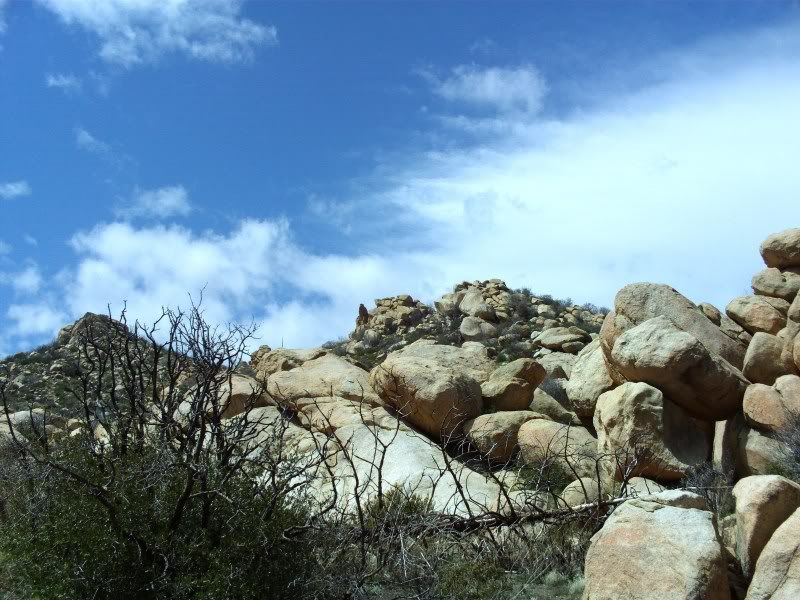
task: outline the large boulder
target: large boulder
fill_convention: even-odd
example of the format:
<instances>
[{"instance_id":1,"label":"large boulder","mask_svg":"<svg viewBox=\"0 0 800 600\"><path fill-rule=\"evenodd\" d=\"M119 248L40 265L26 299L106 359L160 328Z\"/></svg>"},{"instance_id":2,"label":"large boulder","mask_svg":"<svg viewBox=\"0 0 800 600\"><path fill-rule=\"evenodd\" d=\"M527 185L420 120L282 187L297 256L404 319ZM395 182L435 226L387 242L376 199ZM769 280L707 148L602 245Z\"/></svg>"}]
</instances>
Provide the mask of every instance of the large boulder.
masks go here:
<instances>
[{"instance_id":1,"label":"large boulder","mask_svg":"<svg viewBox=\"0 0 800 600\"><path fill-rule=\"evenodd\" d=\"M784 340L784 346L782 354L782 363L787 364L794 363L795 368L800 372L800 295L798 295L792 303L787 314L787 325L781 336Z\"/></svg>"},{"instance_id":2,"label":"large boulder","mask_svg":"<svg viewBox=\"0 0 800 600\"><path fill-rule=\"evenodd\" d=\"M740 372L720 356L709 352L707 347L693 335L680 329L666 315L646 320L617 337L608 358L611 369L625 381L645 382L662 390L669 399L682 407L693 416L707 420L718 420L727 418L740 409L743 395L748 383Z\"/></svg>"},{"instance_id":3,"label":"large boulder","mask_svg":"<svg viewBox=\"0 0 800 600\"><path fill-rule=\"evenodd\" d=\"M736 505L736 554L744 575L749 578L753 573L760 554L774 532L800 505L800 485L785 478L775 475L761 475L746 477L738 481L732 490Z\"/></svg>"},{"instance_id":4,"label":"large boulder","mask_svg":"<svg viewBox=\"0 0 800 600\"><path fill-rule=\"evenodd\" d=\"M783 268L800 267L800 228L793 228L768 236L762 243L760 247L760 251L765 263L768 267Z\"/></svg>"},{"instance_id":5,"label":"large boulder","mask_svg":"<svg viewBox=\"0 0 800 600\"><path fill-rule=\"evenodd\" d=\"M594 416L594 424L598 437L598 453L602 455L636 458L636 463L632 465L632 474L664 481L678 481L691 469L707 461L711 454L713 435L712 425L693 418L678 406L665 399L661 391L645 383L635 383L626 383L600 396ZM624 466L625 458L613 461L615 465Z\"/></svg>"},{"instance_id":6,"label":"large boulder","mask_svg":"<svg viewBox=\"0 0 800 600\"><path fill-rule=\"evenodd\" d=\"M752 279L752 288L756 294L773 297L780 298L790 302L795 298L800 290L800 268L791 269L783 271L776 268L768 268L755 275Z\"/></svg>"},{"instance_id":7,"label":"large boulder","mask_svg":"<svg viewBox=\"0 0 800 600\"><path fill-rule=\"evenodd\" d=\"M468 288L464 294L458 306L461 312L467 316L476 317L486 321L496 321L496 316L495 311L486 302L480 289L476 288Z\"/></svg>"},{"instance_id":8,"label":"large boulder","mask_svg":"<svg viewBox=\"0 0 800 600\"><path fill-rule=\"evenodd\" d=\"M306 362L318 358L327 352L321 348L303 349L284 349L286 348L271 349L267 346L263 346L252 353L250 362L256 373L258 379L265 379L274 373L281 371L287 371L300 366Z\"/></svg>"},{"instance_id":9,"label":"large boulder","mask_svg":"<svg viewBox=\"0 0 800 600\"><path fill-rule=\"evenodd\" d=\"M469 341L483 341L497 336L497 329L493 324L478 317L468 316L462 320L459 328L459 332L464 340Z\"/></svg>"},{"instance_id":10,"label":"large boulder","mask_svg":"<svg viewBox=\"0 0 800 600\"><path fill-rule=\"evenodd\" d=\"M517 441L517 435L521 426L528 421L539 418L544 418L544 416L530 411L522 410L518 411L505 411L485 414L468 421L464 425L464 432L466 437L475 447L480 452L490 460L497 463L505 463L511 460L518 448Z\"/></svg>"},{"instance_id":11,"label":"large boulder","mask_svg":"<svg viewBox=\"0 0 800 600\"><path fill-rule=\"evenodd\" d=\"M354 510L356 495L366 504L376 497L380 484L384 494L394 488L430 501L432 509L439 512L465 514L470 510L474 511L499 509L504 497L499 485L495 480L473 470L453 458L446 459L443 449L423 436L407 428L397 427L377 427L360 424L339 428L328 443L332 450L341 449L328 460L337 487L339 502L347 509ZM381 477L376 476L381 467Z\"/></svg>"},{"instance_id":12,"label":"large boulder","mask_svg":"<svg viewBox=\"0 0 800 600\"><path fill-rule=\"evenodd\" d=\"M391 353L382 364L375 367L370 374L370 383L385 402L392 406L412 424L436 439L447 438L460 433L464 422L481 414L482 400L480 382L485 381L494 368L485 347L478 343L466 343L460 348L435 344L432 340L419 340L402 349Z\"/></svg>"},{"instance_id":13,"label":"large boulder","mask_svg":"<svg viewBox=\"0 0 800 600\"><path fill-rule=\"evenodd\" d=\"M762 384L751 384L745 393L743 405L743 411L748 424L760 430L770 432L779 432L796 422L800 415L800 377L793 375L785 375L778 378L773 386L769 386Z\"/></svg>"},{"instance_id":14,"label":"large boulder","mask_svg":"<svg viewBox=\"0 0 800 600\"><path fill-rule=\"evenodd\" d=\"M618 600L622 599L655 600L728 600L730 596L724 552L716 531L714 515L703 507L703 499L687 493L664 492L656 495L628 500L616 509L606 521L601 530L593 536L585 561L585 581L584 600Z\"/></svg>"},{"instance_id":15,"label":"large boulder","mask_svg":"<svg viewBox=\"0 0 800 600\"><path fill-rule=\"evenodd\" d=\"M280 404L294 406L298 400L305 398L331 398L336 397L364 402L375 405L380 404L381 400L370 385L368 372L333 354L324 354L316 358L306 361L300 366L289 370L276 372L270 375L267 381L267 390L272 398Z\"/></svg>"},{"instance_id":16,"label":"large boulder","mask_svg":"<svg viewBox=\"0 0 800 600\"><path fill-rule=\"evenodd\" d=\"M753 383L760 383L771 385L778 377L795 372L794 360L790 360L783 353L785 341L777 336L762 332L756 332L748 348L744 361L743 375Z\"/></svg>"},{"instance_id":17,"label":"large boulder","mask_svg":"<svg viewBox=\"0 0 800 600\"><path fill-rule=\"evenodd\" d=\"M528 408L532 411L538 413L543 414L551 420L564 424L581 426L581 421L575 413L569 410L543 389L538 388L534 391L532 400Z\"/></svg>"},{"instance_id":18,"label":"large boulder","mask_svg":"<svg viewBox=\"0 0 800 600\"><path fill-rule=\"evenodd\" d=\"M526 421L520 428L517 436L520 449L520 459L523 464L539 466L543 465L556 466L567 473L573 474L578 477L591 477L596 474L597 454L597 440L583 427L571 426L540 419Z\"/></svg>"},{"instance_id":19,"label":"large boulder","mask_svg":"<svg viewBox=\"0 0 800 600\"><path fill-rule=\"evenodd\" d=\"M615 310L608 314L603 323L600 337L605 353L609 356L616 340L625 331L654 317L665 316L677 327L695 337L707 350L710 354L720 356L737 368L741 368L746 348L742 343L728 336L708 318L698 307L670 286L650 283L636 283L624 287L617 294L615 300Z\"/></svg>"},{"instance_id":20,"label":"large boulder","mask_svg":"<svg viewBox=\"0 0 800 600\"><path fill-rule=\"evenodd\" d=\"M796 509L775 531L761 552L755 567L754 575L747 592L746 600L794 600L800 597L800 509Z\"/></svg>"},{"instance_id":21,"label":"large boulder","mask_svg":"<svg viewBox=\"0 0 800 600\"><path fill-rule=\"evenodd\" d=\"M786 325L789 304L786 300L765 296L751 295L733 298L726 308L726 314L747 331L752 334L759 332L766 332L774 335Z\"/></svg>"},{"instance_id":22,"label":"large boulder","mask_svg":"<svg viewBox=\"0 0 800 600\"><path fill-rule=\"evenodd\" d=\"M565 390L575 411L579 416L589 418L593 416L597 400L601 394L613 388L614 383L608 370L605 355L597 339L584 348L578 355L575 363L571 371L571 375L565 386Z\"/></svg>"},{"instance_id":23,"label":"large boulder","mask_svg":"<svg viewBox=\"0 0 800 600\"><path fill-rule=\"evenodd\" d=\"M571 377L572 370L576 361L576 356L572 354L561 352L553 352L551 353L537 356L536 360L544 367L547 377L554 379L567 379Z\"/></svg>"},{"instance_id":24,"label":"large boulder","mask_svg":"<svg viewBox=\"0 0 800 600\"><path fill-rule=\"evenodd\" d=\"M739 431L739 437L737 445L736 468L736 474L740 477L751 475L763 475L773 473L787 460L787 448L785 444L768 432L761 432L752 427L744 426Z\"/></svg>"},{"instance_id":25,"label":"large boulder","mask_svg":"<svg viewBox=\"0 0 800 600\"><path fill-rule=\"evenodd\" d=\"M569 353L575 353L568 350L577 347L576 344L582 349L583 345L591 341L590 335L585 331L575 326L569 327L557 327L546 329L532 336L533 344L555 351L565 351Z\"/></svg>"},{"instance_id":26,"label":"large boulder","mask_svg":"<svg viewBox=\"0 0 800 600\"><path fill-rule=\"evenodd\" d=\"M545 377L545 370L538 362L528 358L520 358L499 367L490 374L489 379L481 384L481 392L485 403L500 411L510 410L514 411L527 409L530 404L534 391Z\"/></svg>"}]
</instances>

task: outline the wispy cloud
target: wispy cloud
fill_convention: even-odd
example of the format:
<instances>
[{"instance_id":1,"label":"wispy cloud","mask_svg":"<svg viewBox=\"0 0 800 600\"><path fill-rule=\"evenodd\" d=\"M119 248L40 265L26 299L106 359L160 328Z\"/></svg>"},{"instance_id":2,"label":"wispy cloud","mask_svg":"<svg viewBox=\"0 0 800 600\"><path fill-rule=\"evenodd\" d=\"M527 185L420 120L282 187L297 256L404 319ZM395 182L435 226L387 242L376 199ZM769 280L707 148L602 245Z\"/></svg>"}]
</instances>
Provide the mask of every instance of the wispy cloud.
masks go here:
<instances>
[{"instance_id":1,"label":"wispy cloud","mask_svg":"<svg viewBox=\"0 0 800 600\"><path fill-rule=\"evenodd\" d=\"M0 283L12 287L14 291L20 294L35 294L40 290L42 283L42 278L38 266L34 265L29 265L20 271L12 272L0 272Z\"/></svg>"},{"instance_id":2,"label":"wispy cloud","mask_svg":"<svg viewBox=\"0 0 800 600\"><path fill-rule=\"evenodd\" d=\"M32 190L28 182L23 180L19 181L0 183L0 199L9 200L24 196L31 195Z\"/></svg>"},{"instance_id":3,"label":"wispy cloud","mask_svg":"<svg viewBox=\"0 0 800 600\"><path fill-rule=\"evenodd\" d=\"M515 67L482 67L475 65L463 65L455 67L446 77L440 77L428 69L420 73L429 81L435 94L448 101L464 103L506 112L523 112L533 114L541 110L547 90L546 82L538 70L533 65L523 65Z\"/></svg>"},{"instance_id":4,"label":"wispy cloud","mask_svg":"<svg viewBox=\"0 0 800 600\"><path fill-rule=\"evenodd\" d=\"M45 85L49 88L54 88L59 89L67 93L76 93L82 91L82 80L73 74L59 73L50 73L45 76Z\"/></svg>"},{"instance_id":5,"label":"wispy cloud","mask_svg":"<svg viewBox=\"0 0 800 600\"><path fill-rule=\"evenodd\" d=\"M8 2L8 0L0 0L0 34L5 33L7 26L5 18L5 13ZM0 49L2 49L1 45Z\"/></svg>"},{"instance_id":6,"label":"wispy cloud","mask_svg":"<svg viewBox=\"0 0 800 600\"><path fill-rule=\"evenodd\" d=\"M111 155L111 146L107 143L99 139L82 127L75 127L75 143L78 148L99 155Z\"/></svg>"},{"instance_id":7,"label":"wispy cloud","mask_svg":"<svg viewBox=\"0 0 800 600\"><path fill-rule=\"evenodd\" d=\"M11 249L11 246L7 243L2 240L0 240L0 256L10 253Z\"/></svg>"},{"instance_id":8,"label":"wispy cloud","mask_svg":"<svg viewBox=\"0 0 800 600\"><path fill-rule=\"evenodd\" d=\"M130 201L118 208L116 212L118 216L125 218L138 218L161 219L178 216L187 216L192 210L187 190L181 185L175 185L149 190L137 190Z\"/></svg>"},{"instance_id":9,"label":"wispy cloud","mask_svg":"<svg viewBox=\"0 0 800 600\"><path fill-rule=\"evenodd\" d=\"M251 60L257 46L277 43L277 31L275 27L254 22L241 16L242 0L184 0L176 1L154 0L37 0L38 3L55 13L64 23L80 27L94 34L100 41L99 55L106 62L127 67L158 60L163 54L180 53L195 59L213 62L232 63Z\"/></svg>"}]
</instances>

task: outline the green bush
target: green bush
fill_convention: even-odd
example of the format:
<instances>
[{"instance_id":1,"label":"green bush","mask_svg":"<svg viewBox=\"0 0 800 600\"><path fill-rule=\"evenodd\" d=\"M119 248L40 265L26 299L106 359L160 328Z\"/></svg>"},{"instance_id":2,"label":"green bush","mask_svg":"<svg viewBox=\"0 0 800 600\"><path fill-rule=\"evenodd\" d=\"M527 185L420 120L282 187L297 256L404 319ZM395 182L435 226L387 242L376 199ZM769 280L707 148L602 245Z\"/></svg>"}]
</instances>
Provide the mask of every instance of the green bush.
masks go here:
<instances>
[{"instance_id":1,"label":"green bush","mask_svg":"<svg viewBox=\"0 0 800 600\"><path fill-rule=\"evenodd\" d=\"M510 581L499 564L490 560L460 556L454 556L440 567L434 591L434 597L443 600L482 600L494 598L503 598L502 594L510 588Z\"/></svg>"},{"instance_id":2,"label":"green bush","mask_svg":"<svg viewBox=\"0 0 800 600\"><path fill-rule=\"evenodd\" d=\"M0 520L0 556L4 556L7 581L0 582L0 594L46 600L81 598L114 599L181 598L204 599L297 597L311 560L311 548L301 540L286 540L281 536L286 529L304 523L305 509L301 504L266 493L240 473L230 480L208 468L205 474L208 490L219 490L219 498L211 506L199 501L187 502L184 517L173 527L176 496L182 492L186 473L171 469L154 448L98 460L79 438L69 438L54 451L54 460L87 481L99 483L112 490L113 506L104 506L90 488L55 470L33 464L17 465L9 476L15 484L7 498L6 518Z\"/></svg>"}]
</instances>

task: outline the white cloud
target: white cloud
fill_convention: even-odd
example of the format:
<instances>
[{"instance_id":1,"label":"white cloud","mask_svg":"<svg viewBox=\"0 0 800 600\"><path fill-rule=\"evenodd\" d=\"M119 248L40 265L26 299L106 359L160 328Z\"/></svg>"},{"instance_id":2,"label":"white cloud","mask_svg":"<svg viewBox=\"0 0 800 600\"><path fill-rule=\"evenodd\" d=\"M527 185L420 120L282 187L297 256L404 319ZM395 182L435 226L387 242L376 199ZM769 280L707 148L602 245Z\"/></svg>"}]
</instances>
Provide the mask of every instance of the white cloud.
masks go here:
<instances>
[{"instance_id":1,"label":"white cloud","mask_svg":"<svg viewBox=\"0 0 800 600\"><path fill-rule=\"evenodd\" d=\"M81 127L75 127L75 140L78 148L99 155L111 155L111 146L97 138L85 129Z\"/></svg>"},{"instance_id":2,"label":"white cloud","mask_svg":"<svg viewBox=\"0 0 800 600\"><path fill-rule=\"evenodd\" d=\"M25 234L23 238L26 243L31 246L37 246L38 244L38 240L33 236L29 234Z\"/></svg>"},{"instance_id":3,"label":"white cloud","mask_svg":"<svg viewBox=\"0 0 800 600\"><path fill-rule=\"evenodd\" d=\"M46 75L45 79L45 83L48 88L55 88L60 89L66 93L76 93L81 91L82 87L82 80L73 74L57 73L51 73Z\"/></svg>"},{"instance_id":4,"label":"white cloud","mask_svg":"<svg viewBox=\"0 0 800 600\"><path fill-rule=\"evenodd\" d=\"M31 188L27 181L21 180L20 181L0 183L0 199L9 200L24 196L30 195L32 192Z\"/></svg>"},{"instance_id":5,"label":"white cloud","mask_svg":"<svg viewBox=\"0 0 800 600\"><path fill-rule=\"evenodd\" d=\"M40 290L42 283L42 279L37 265L30 265L20 271L16 272L0 272L0 284L10 285L17 294L35 294Z\"/></svg>"},{"instance_id":6,"label":"white cloud","mask_svg":"<svg viewBox=\"0 0 800 600\"><path fill-rule=\"evenodd\" d=\"M137 190L130 202L118 209L117 214L122 217L129 218L150 218L157 219L188 215L192 209L186 189L181 185L168 186L151 190Z\"/></svg>"},{"instance_id":7,"label":"white cloud","mask_svg":"<svg viewBox=\"0 0 800 600\"><path fill-rule=\"evenodd\" d=\"M11 249L10 245L0 240L0 256L10 253Z\"/></svg>"},{"instance_id":8,"label":"white cloud","mask_svg":"<svg viewBox=\"0 0 800 600\"><path fill-rule=\"evenodd\" d=\"M6 30L5 11L9 0L0 0L0 34L3 34ZM1 45L0 49L2 49Z\"/></svg>"},{"instance_id":9,"label":"white cloud","mask_svg":"<svg viewBox=\"0 0 800 600\"><path fill-rule=\"evenodd\" d=\"M311 252L293 237L288 222L242 221L232 232L193 232L185 227L139 226L123 223L102 224L72 240L77 262L60 279L52 296L65 299L63 310L73 318L88 310L104 311L109 301L117 311L126 298L132 315L152 320L162 305L186 305L186 294L205 288L206 314L214 321L261 319L263 342L291 346L316 344L351 331L358 304L387 294L408 293L429 301L459 281L500 276L513 286L609 306L617 289L635 280L669 283L696 301L710 301L720 306L748 290L751 275L762 267L757 244L771 232L798 225L796 208L800 182L795 150L800 128L795 109L800 103L800 38L797 25L716 41L672 55L658 66L665 75L655 85L640 85L631 93L593 97L592 106L555 120L508 113L494 116L496 125L467 146L403 153L403 159L385 163L355 198L343 198L342 212L365 224L349 249L328 254ZM335 215L337 208L328 199L309 206L321 215Z\"/></svg>"},{"instance_id":10,"label":"white cloud","mask_svg":"<svg viewBox=\"0 0 800 600\"><path fill-rule=\"evenodd\" d=\"M466 103L495 109L504 112L522 112L533 114L541 110L547 90L547 84L537 69L531 65L523 65L511 68L497 67L486 68L473 65L462 65L454 68L447 77L440 78L428 71L421 73L431 84L435 93L446 100Z\"/></svg>"},{"instance_id":11,"label":"white cloud","mask_svg":"<svg viewBox=\"0 0 800 600\"><path fill-rule=\"evenodd\" d=\"M66 315L62 311L53 308L49 303L14 304L8 307L6 316L11 323L10 333L15 336L26 338L31 336L54 335L66 321Z\"/></svg>"},{"instance_id":12,"label":"white cloud","mask_svg":"<svg viewBox=\"0 0 800 600\"><path fill-rule=\"evenodd\" d=\"M93 33L100 39L100 57L107 62L127 67L156 60L166 53L178 52L198 60L228 63L251 60L257 45L277 43L277 30L273 27L257 23L241 16L241 0L37 0L40 4L52 11L67 25L77 25Z\"/></svg>"}]
</instances>

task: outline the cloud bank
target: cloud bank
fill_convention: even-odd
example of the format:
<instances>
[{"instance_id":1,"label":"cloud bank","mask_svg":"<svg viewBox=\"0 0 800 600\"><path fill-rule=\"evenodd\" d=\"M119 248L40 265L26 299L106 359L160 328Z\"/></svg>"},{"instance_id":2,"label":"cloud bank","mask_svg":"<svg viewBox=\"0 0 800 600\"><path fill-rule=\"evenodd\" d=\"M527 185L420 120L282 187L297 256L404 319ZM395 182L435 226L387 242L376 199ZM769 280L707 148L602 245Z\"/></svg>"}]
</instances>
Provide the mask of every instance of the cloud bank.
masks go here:
<instances>
[{"instance_id":1,"label":"cloud bank","mask_svg":"<svg viewBox=\"0 0 800 600\"><path fill-rule=\"evenodd\" d=\"M636 77L657 67L660 77L631 81L630 92L612 95L588 89L585 106L553 119L532 100L546 103L546 85L532 81L526 93L524 78L485 76L493 85L470 92L492 107L493 115L463 118L462 126L476 128L476 138L427 151L403 152L403 158L384 163L358 187L369 192L339 201L311 201L310 217L336 214L345 227L360 215L369 215L371 227L361 227L348 253L307 251L302 234L286 220L243 220L228 231L197 232L175 225L139 226L129 223L103 223L72 238L73 265L6 311L14 338L6 338L6 346L61 324L56 317L120 307L126 299L131 315L151 320L162 305L186 305L187 293L203 292L208 317L217 321L258 319L264 344L304 347L349 333L358 304L386 294L409 293L428 301L463 279L502 277L512 286L609 306L620 286L642 280L669 283L696 301L710 301L722 307L733 297L747 292L751 275L761 267L757 244L770 232L797 225L800 173L796 164L796 141L800 136L796 108L800 103L800 25L794 24L740 37L719 38L631 70ZM491 68L451 72L454 101L460 76L482 78ZM434 128L445 117L460 117L458 111L433 116ZM445 79L433 83L431 93L440 95ZM48 293L67 302L48 301Z\"/></svg>"}]
</instances>

